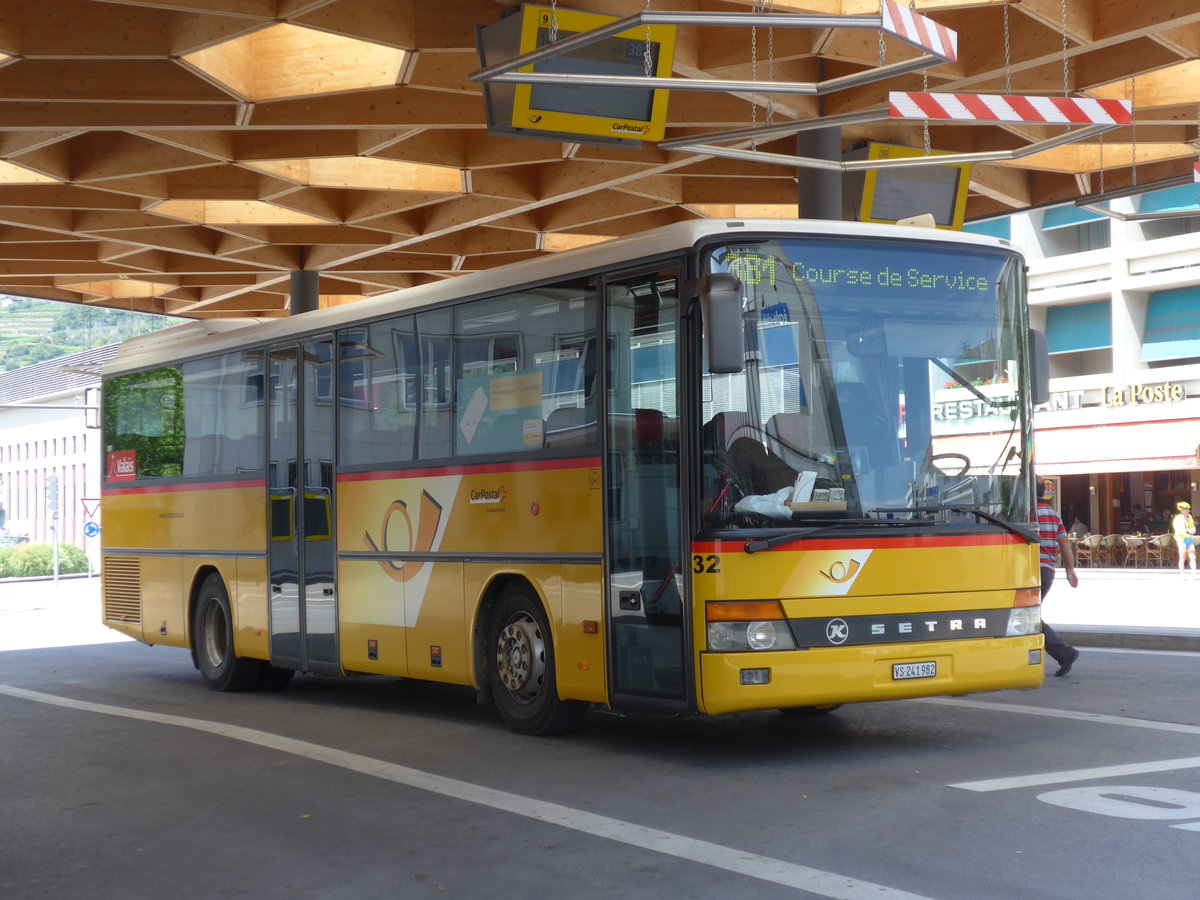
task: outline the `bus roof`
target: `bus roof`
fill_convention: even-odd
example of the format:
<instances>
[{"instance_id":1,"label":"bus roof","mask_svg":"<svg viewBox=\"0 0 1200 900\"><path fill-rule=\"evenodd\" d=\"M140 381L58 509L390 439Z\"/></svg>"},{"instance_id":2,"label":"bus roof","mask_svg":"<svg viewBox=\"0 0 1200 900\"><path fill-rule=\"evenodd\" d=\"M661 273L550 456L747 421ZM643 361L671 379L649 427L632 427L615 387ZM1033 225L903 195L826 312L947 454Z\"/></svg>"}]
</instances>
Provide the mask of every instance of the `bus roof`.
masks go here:
<instances>
[{"instance_id":1,"label":"bus roof","mask_svg":"<svg viewBox=\"0 0 1200 900\"><path fill-rule=\"evenodd\" d=\"M994 237L921 227L825 220L785 219L695 219L543 257L377 295L360 301L283 318L202 319L124 341L113 358L102 368L105 376L257 344L269 344L402 313L409 310L607 268L687 249L714 236L761 235L885 238L954 243L978 247L1013 249L1011 243Z\"/></svg>"}]
</instances>

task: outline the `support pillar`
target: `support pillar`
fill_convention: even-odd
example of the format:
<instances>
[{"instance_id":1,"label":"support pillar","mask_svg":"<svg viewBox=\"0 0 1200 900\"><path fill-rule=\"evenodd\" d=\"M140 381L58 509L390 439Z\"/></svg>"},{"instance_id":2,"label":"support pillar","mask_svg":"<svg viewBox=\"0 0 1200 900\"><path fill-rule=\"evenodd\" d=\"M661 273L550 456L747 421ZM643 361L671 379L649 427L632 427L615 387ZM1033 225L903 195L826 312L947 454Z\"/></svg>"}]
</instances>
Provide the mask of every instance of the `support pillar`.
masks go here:
<instances>
[{"instance_id":1,"label":"support pillar","mask_svg":"<svg viewBox=\"0 0 1200 900\"><path fill-rule=\"evenodd\" d=\"M317 310L319 306L318 292L319 276L318 270L293 270L290 274L290 315L296 315Z\"/></svg>"},{"instance_id":2,"label":"support pillar","mask_svg":"<svg viewBox=\"0 0 1200 900\"><path fill-rule=\"evenodd\" d=\"M797 171L798 218L843 220L842 180L843 176L841 170L832 171L801 166ZM796 137L796 155L810 158L841 161L841 127L830 127L800 132Z\"/></svg>"}]
</instances>

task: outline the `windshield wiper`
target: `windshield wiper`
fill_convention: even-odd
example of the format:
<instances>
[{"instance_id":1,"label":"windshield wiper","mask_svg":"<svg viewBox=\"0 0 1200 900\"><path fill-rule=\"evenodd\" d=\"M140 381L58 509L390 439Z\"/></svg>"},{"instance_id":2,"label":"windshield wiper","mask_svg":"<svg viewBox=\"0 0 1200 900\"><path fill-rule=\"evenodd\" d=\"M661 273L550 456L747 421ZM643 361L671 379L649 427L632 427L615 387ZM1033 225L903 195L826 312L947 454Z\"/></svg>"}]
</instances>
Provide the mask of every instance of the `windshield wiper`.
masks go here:
<instances>
[{"instance_id":1,"label":"windshield wiper","mask_svg":"<svg viewBox=\"0 0 1200 900\"><path fill-rule=\"evenodd\" d=\"M960 385L968 390L977 398L990 406L998 408L1015 406L1017 401L1013 399L1009 399L989 397L979 390L954 369L936 358L930 357L929 361L946 373Z\"/></svg>"},{"instance_id":2,"label":"windshield wiper","mask_svg":"<svg viewBox=\"0 0 1200 900\"><path fill-rule=\"evenodd\" d=\"M901 508L872 510L873 512L890 513L913 512L931 512L946 511L971 514L981 519L1004 529L1030 543L1037 543L1040 539L1035 535L1033 535L1010 522L990 514L976 507L945 505L938 506L906 507Z\"/></svg>"},{"instance_id":3,"label":"windshield wiper","mask_svg":"<svg viewBox=\"0 0 1200 900\"><path fill-rule=\"evenodd\" d=\"M933 520L884 520L868 518L848 518L818 526L787 531L767 538L746 540L743 551L749 554L764 550L771 550L783 544L832 532L848 527L865 526L911 526L915 524L928 524Z\"/></svg>"}]
</instances>

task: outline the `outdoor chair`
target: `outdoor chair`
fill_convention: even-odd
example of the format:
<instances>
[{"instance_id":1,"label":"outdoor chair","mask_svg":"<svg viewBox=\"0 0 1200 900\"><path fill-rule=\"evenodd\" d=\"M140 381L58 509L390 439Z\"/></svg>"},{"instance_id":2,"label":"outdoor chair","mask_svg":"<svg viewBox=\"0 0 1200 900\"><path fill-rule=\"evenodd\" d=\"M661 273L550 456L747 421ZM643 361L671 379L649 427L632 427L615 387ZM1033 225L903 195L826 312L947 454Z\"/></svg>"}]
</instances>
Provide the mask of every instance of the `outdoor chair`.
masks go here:
<instances>
[{"instance_id":1,"label":"outdoor chair","mask_svg":"<svg viewBox=\"0 0 1200 900\"><path fill-rule=\"evenodd\" d=\"M1103 553L1101 543L1103 535L1089 535L1078 540L1076 547L1076 565L1081 566L1092 566L1101 564Z\"/></svg>"},{"instance_id":2,"label":"outdoor chair","mask_svg":"<svg viewBox=\"0 0 1200 900\"><path fill-rule=\"evenodd\" d=\"M1165 533L1151 538L1146 544L1145 548L1147 565L1166 567L1174 564L1174 547L1175 543L1173 534Z\"/></svg>"},{"instance_id":3,"label":"outdoor chair","mask_svg":"<svg viewBox=\"0 0 1200 900\"><path fill-rule=\"evenodd\" d=\"M1102 566L1111 567L1116 565L1118 560L1121 549L1121 534L1110 534L1104 536L1101 541L1102 551Z\"/></svg>"},{"instance_id":4,"label":"outdoor chair","mask_svg":"<svg viewBox=\"0 0 1200 900\"><path fill-rule=\"evenodd\" d=\"M1142 564L1144 557L1146 539L1138 536L1128 535L1123 535L1122 540L1124 547L1123 565L1128 567L1131 561L1136 565Z\"/></svg>"}]
</instances>

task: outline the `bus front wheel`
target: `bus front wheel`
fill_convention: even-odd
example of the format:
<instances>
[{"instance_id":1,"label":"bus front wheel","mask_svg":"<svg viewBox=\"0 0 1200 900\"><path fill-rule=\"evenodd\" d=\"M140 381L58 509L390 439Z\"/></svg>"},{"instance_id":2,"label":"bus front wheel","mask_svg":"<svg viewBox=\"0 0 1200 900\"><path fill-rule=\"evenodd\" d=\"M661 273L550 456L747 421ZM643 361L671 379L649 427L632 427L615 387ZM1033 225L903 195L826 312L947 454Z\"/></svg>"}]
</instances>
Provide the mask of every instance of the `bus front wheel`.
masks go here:
<instances>
[{"instance_id":1,"label":"bus front wheel","mask_svg":"<svg viewBox=\"0 0 1200 900\"><path fill-rule=\"evenodd\" d=\"M222 691L245 691L255 687L261 675L262 663L258 660L237 657L234 651L234 634L230 600L222 579L217 573L211 573L202 583L193 614L193 646L199 670L210 689Z\"/></svg>"},{"instance_id":2,"label":"bus front wheel","mask_svg":"<svg viewBox=\"0 0 1200 900\"><path fill-rule=\"evenodd\" d=\"M536 595L527 584L514 584L503 591L492 614L488 645L490 649L488 674L492 695L502 718L511 729L521 734L544 735L564 732L575 726L587 710L587 704L580 701L562 701L557 694L553 643L547 620Z\"/></svg>"}]
</instances>

